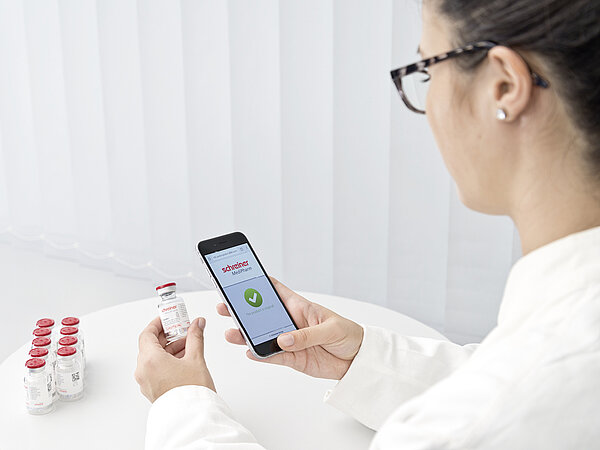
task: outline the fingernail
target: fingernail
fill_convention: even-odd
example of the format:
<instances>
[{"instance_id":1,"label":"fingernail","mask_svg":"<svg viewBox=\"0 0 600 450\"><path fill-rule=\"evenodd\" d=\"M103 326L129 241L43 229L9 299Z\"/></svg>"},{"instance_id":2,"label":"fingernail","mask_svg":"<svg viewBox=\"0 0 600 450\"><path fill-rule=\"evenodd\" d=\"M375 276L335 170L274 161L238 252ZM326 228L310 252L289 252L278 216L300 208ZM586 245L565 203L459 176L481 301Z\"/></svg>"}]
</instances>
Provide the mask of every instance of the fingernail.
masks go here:
<instances>
[{"instance_id":1,"label":"fingernail","mask_svg":"<svg viewBox=\"0 0 600 450\"><path fill-rule=\"evenodd\" d=\"M289 334L285 334L285 335L280 336L279 341L281 345L288 347L293 345L294 343L294 339L293 335Z\"/></svg>"},{"instance_id":2,"label":"fingernail","mask_svg":"<svg viewBox=\"0 0 600 450\"><path fill-rule=\"evenodd\" d=\"M197 321L198 328L199 327L203 331L206 325L206 319L202 317L200 317Z\"/></svg>"}]
</instances>

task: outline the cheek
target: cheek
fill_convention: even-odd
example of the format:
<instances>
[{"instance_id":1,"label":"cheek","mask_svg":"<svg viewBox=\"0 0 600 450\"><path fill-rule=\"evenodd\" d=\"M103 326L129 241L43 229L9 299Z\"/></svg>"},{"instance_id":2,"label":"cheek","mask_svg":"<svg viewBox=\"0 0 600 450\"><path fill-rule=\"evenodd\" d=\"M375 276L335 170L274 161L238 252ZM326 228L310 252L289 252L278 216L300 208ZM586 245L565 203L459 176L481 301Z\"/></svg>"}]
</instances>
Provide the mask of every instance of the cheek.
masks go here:
<instances>
[{"instance_id":1,"label":"cheek","mask_svg":"<svg viewBox=\"0 0 600 450\"><path fill-rule=\"evenodd\" d=\"M501 167L506 164L505 157L501 157L494 152L493 137L490 137L490 123L483 123L481 113L475 110L463 94L462 87L440 77L436 81L432 80L426 103L427 117L437 145L448 171L455 183L461 202L470 208L482 212L497 214L497 208L491 206L498 196L495 187L501 185Z\"/></svg>"},{"instance_id":2,"label":"cheek","mask_svg":"<svg viewBox=\"0 0 600 450\"><path fill-rule=\"evenodd\" d=\"M438 77L437 81L432 79L428 93L426 103L427 118L434 136L436 142L446 166L454 179L456 176L456 168L461 168L461 163L456 160L460 153L460 146L465 143L461 138L461 134L458 130L463 126L460 122L460 112L456 109L456 105L452 98L452 87L444 80Z\"/></svg>"}]
</instances>

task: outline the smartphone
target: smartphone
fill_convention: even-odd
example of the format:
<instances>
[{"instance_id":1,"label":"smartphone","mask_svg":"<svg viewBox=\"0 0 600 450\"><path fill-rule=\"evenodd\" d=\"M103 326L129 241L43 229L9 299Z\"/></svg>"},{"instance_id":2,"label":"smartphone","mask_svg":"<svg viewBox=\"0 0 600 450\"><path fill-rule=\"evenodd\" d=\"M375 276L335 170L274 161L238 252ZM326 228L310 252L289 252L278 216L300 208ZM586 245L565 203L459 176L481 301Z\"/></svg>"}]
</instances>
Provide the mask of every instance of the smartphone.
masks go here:
<instances>
[{"instance_id":1,"label":"smartphone","mask_svg":"<svg viewBox=\"0 0 600 450\"><path fill-rule=\"evenodd\" d=\"M284 351L277 345L277 335L298 329L274 287L245 235L239 231L199 242L197 249L212 281L219 292L230 314L243 336L248 346L257 358L265 358Z\"/></svg>"}]
</instances>

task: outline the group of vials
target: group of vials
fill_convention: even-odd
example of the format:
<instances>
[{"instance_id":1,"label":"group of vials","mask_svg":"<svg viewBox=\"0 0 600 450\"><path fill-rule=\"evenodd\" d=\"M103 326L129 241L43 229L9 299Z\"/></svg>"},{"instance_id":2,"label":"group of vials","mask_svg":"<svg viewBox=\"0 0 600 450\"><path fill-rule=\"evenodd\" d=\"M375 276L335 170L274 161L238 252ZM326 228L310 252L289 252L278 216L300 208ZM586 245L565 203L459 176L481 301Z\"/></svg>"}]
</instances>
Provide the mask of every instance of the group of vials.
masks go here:
<instances>
[{"instance_id":1,"label":"group of vials","mask_svg":"<svg viewBox=\"0 0 600 450\"><path fill-rule=\"evenodd\" d=\"M26 409L31 414L46 414L54 410L56 401L74 401L82 399L84 392L85 354L84 341L80 328L80 320L76 317L64 317L61 322L61 327L55 327L55 320L48 318L44 318L37 321L32 342L25 365L26 369L24 380Z\"/></svg>"}]
</instances>

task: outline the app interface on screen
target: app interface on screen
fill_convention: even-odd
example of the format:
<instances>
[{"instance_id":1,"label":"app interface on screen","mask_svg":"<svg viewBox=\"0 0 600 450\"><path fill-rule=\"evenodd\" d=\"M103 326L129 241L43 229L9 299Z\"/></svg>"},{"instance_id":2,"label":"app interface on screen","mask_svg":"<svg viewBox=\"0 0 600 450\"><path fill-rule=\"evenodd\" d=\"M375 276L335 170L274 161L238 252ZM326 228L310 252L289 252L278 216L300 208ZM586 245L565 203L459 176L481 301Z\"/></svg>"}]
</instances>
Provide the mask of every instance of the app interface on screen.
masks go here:
<instances>
[{"instance_id":1,"label":"app interface on screen","mask_svg":"<svg viewBox=\"0 0 600 450\"><path fill-rule=\"evenodd\" d=\"M206 255L207 260L226 296L233 306L241 322L253 344L256 345L275 338L282 333L294 330L295 327L289 317L249 247L248 244L242 244L231 248Z\"/></svg>"}]
</instances>

